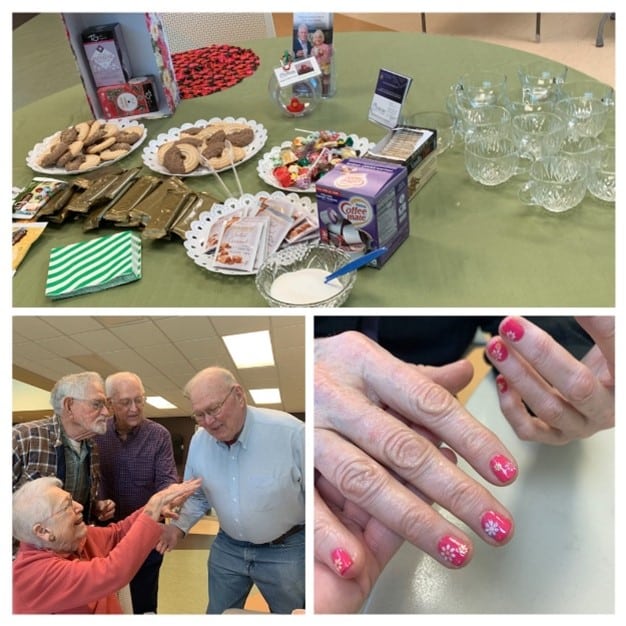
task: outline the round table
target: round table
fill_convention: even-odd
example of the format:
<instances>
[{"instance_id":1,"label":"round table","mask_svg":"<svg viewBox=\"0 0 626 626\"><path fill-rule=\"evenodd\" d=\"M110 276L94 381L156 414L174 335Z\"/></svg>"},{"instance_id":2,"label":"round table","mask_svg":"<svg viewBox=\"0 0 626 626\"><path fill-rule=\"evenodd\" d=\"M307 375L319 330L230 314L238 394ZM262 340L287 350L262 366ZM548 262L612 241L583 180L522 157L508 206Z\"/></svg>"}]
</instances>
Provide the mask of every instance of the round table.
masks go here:
<instances>
[{"instance_id":1,"label":"round table","mask_svg":"<svg viewBox=\"0 0 626 626\"><path fill-rule=\"evenodd\" d=\"M461 149L439 155L436 174L410 203L410 236L381 269L362 268L346 307L578 306L610 307L615 305L615 207L587 195L582 204L567 213L555 214L521 204L517 196L522 180L512 180L494 189L475 184L465 172ZM209 96L182 101L172 117L144 121L148 131L148 141L168 129L201 119L231 116L257 120L268 129L268 142L258 156L298 134L297 128L342 130L378 142L386 131L366 119L380 67L413 77L405 111L409 114L421 110L443 110L448 89L462 74L478 67L505 72L511 88L518 88L517 67L536 57L524 52L462 38L414 33L335 33L337 93L305 118L286 118L277 108L267 93L268 79L290 41L287 37L242 43L260 55L261 63L255 74L233 87ZM48 226L12 278L14 307L174 306L265 307L251 276L225 276L202 269L188 257L180 239L143 241L142 278L137 282L56 302L43 295L50 249L118 231L107 227L84 234L79 223ZM24 186L36 175L25 163L28 150L55 131L91 117L82 86L76 85L15 111L13 118L13 185ZM237 169L245 192L276 191L258 177L255 157ZM222 188L211 176L185 180L190 187L223 198ZM142 165L141 148L120 163L129 168ZM237 189L232 172L222 175L230 189ZM568 81L589 78L570 69Z\"/></svg>"}]
</instances>

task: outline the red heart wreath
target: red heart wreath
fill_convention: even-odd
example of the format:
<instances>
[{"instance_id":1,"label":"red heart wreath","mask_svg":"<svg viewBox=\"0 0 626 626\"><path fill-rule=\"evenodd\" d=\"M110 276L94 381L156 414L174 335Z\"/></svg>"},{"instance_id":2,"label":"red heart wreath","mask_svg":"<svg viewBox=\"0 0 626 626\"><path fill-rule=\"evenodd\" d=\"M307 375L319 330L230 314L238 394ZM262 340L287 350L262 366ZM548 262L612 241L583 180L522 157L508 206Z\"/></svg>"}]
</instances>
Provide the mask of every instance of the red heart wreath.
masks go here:
<instances>
[{"instance_id":1,"label":"red heart wreath","mask_svg":"<svg viewBox=\"0 0 626 626\"><path fill-rule=\"evenodd\" d=\"M251 50L223 44L172 54L172 59L175 75L181 99L187 99L207 95L233 86L254 73L260 63L259 57Z\"/></svg>"}]
</instances>

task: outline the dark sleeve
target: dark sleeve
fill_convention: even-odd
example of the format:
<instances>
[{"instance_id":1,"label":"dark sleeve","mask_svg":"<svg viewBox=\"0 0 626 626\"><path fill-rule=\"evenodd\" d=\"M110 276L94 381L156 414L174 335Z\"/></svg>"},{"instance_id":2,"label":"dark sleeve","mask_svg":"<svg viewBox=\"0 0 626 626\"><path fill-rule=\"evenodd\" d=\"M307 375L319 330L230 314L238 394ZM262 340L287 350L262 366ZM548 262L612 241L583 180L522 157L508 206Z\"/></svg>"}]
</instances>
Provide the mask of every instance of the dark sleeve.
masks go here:
<instances>
[{"instance_id":1,"label":"dark sleeve","mask_svg":"<svg viewBox=\"0 0 626 626\"><path fill-rule=\"evenodd\" d=\"M376 317L334 316L315 316L314 333L316 338L332 336L350 330L362 332L374 339L383 347L395 356L407 362L429 365L443 365L461 358L467 351L478 328L491 335L497 334L499 325L504 316L380 316ZM593 345L592 339L577 323L573 317L559 316L527 317L527 319L548 333L578 359L582 358Z\"/></svg>"},{"instance_id":2,"label":"dark sleeve","mask_svg":"<svg viewBox=\"0 0 626 626\"><path fill-rule=\"evenodd\" d=\"M411 363L429 365L443 365L459 359L464 355L472 341L478 327L480 318L465 316L413 316L343 317L320 316L315 318L314 331L316 338L332 336L350 330L359 331L376 340L382 347L401 360Z\"/></svg>"},{"instance_id":3,"label":"dark sleeve","mask_svg":"<svg viewBox=\"0 0 626 626\"><path fill-rule=\"evenodd\" d=\"M334 316L315 316L314 321L314 338L328 337L351 330L360 330L360 323L361 317L347 316L336 317Z\"/></svg>"}]
</instances>

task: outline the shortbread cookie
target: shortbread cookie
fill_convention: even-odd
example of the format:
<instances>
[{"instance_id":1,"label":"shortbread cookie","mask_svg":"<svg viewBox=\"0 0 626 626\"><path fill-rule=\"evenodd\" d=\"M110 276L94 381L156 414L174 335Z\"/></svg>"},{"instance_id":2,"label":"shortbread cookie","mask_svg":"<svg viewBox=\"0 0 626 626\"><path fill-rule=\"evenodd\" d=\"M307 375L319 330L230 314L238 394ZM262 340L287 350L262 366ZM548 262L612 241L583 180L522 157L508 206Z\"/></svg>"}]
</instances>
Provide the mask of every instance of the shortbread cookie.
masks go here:
<instances>
[{"instance_id":1,"label":"shortbread cookie","mask_svg":"<svg viewBox=\"0 0 626 626\"><path fill-rule=\"evenodd\" d=\"M188 174L198 167L200 160L198 151L193 145L182 143L177 144L179 145L174 145L165 152L163 160L164 167L173 174Z\"/></svg>"}]
</instances>

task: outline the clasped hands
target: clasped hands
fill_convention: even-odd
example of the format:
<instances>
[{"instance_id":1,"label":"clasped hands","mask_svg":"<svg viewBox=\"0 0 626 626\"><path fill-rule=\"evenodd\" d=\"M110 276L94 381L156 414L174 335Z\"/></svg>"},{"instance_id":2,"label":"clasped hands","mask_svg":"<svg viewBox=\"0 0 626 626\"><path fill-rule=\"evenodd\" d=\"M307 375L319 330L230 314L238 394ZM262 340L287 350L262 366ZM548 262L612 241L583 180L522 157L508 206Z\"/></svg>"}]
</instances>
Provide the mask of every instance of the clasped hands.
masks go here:
<instances>
[{"instance_id":1,"label":"clasped hands","mask_svg":"<svg viewBox=\"0 0 626 626\"><path fill-rule=\"evenodd\" d=\"M483 540L495 546L508 542L515 531L512 516L490 492L455 465L456 455L462 456L483 478L497 486L514 482L518 469L512 455L494 434L473 418L453 396L472 379L472 365L463 360L441 367L416 366L402 362L360 333L348 332L331 338L315 340L315 607L318 612L355 612L368 596L381 571L406 539L448 567L463 567L472 558L472 539L432 508L433 501L466 523ZM523 318L503 319L499 335L489 341L486 353L499 370L498 383L501 409L520 438L560 444L614 425L613 318L579 318L579 323L597 343L582 361L578 361L541 330Z\"/></svg>"}]
</instances>

